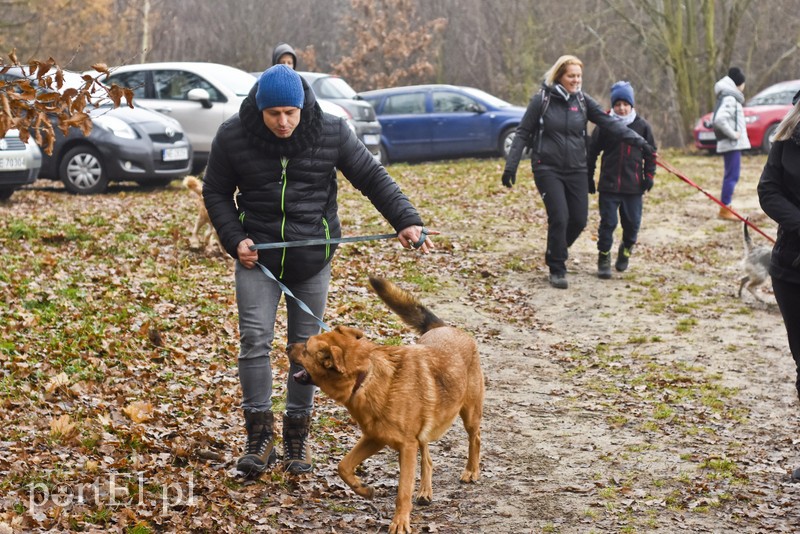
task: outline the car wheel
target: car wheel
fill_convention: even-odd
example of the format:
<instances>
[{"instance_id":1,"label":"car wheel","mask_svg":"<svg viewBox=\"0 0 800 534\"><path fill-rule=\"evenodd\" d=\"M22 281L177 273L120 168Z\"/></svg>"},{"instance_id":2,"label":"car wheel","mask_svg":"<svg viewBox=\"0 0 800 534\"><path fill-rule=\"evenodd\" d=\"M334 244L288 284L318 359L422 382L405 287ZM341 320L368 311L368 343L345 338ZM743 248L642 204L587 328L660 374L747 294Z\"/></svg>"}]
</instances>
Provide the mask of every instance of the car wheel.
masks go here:
<instances>
[{"instance_id":1,"label":"car wheel","mask_svg":"<svg viewBox=\"0 0 800 534\"><path fill-rule=\"evenodd\" d=\"M14 188L0 188L0 201L4 201L9 199L12 195L15 190Z\"/></svg>"},{"instance_id":2,"label":"car wheel","mask_svg":"<svg viewBox=\"0 0 800 534\"><path fill-rule=\"evenodd\" d=\"M95 149L89 146L78 146L69 150L62 159L59 168L59 177L68 191L74 194L95 194L105 192L108 186L108 180L104 166L99 154Z\"/></svg>"},{"instance_id":3,"label":"car wheel","mask_svg":"<svg viewBox=\"0 0 800 534\"><path fill-rule=\"evenodd\" d=\"M384 145L381 142L380 147L380 159L381 165L386 166L389 162L389 160L388 153Z\"/></svg>"},{"instance_id":4,"label":"car wheel","mask_svg":"<svg viewBox=\"0 0 800 534\"><path fill-rule=\"evenodd\" d=\"M779 124L773 124L766 129L764 136L762 140L761 149L764 153L769 153L772 144L770 140L776 131Z\"/></svg>"},{"instance_id":5,"label":"car wheel","mask_svg":"<svg viewBox=\"0 0 800 534\"><path fill-rule=\"evenodd\" d=\"M499 146L499 153L503 158L507 158L510 151L513 140L516 134L516 127L512 127L504 130L500 137Z\"/></svg>"}]
</instances>

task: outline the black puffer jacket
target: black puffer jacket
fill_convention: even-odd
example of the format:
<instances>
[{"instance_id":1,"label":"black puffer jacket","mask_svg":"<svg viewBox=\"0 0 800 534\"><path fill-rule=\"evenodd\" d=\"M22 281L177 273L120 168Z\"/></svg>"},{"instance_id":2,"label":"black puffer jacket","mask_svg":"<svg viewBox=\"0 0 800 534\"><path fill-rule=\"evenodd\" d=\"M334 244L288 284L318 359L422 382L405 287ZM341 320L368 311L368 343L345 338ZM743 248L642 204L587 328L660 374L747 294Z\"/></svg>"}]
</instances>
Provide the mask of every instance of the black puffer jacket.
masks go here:
<instances>
[{"instance_id":1,"label":"black puffer jacket","mask_svg":"<svg viewBox=\"0 0 800 534\"><path fill-rule=\"evenodd\" d=\"M790 139L773 143L757 188L761 207L768 216L778 223L777 239L772 252L770 271L771 276L790 283L800 284L800 265L795 265L795 261L800 263L800 127L794 131Z\"/></svg>"},{"instance_id":2,"label":"black puffer jacket","mask_svg":"<svg viewBox=\"0 0 800 534\"><path fill-rule=\"evenodd\" d=\"M231 256L237 257L237 245L248 236L256 243L264 243L341 237L337 200L337 167L359 191L367 197L398 232L409 226L422 224L421 218L399 187L360 142L342 119L322 113L312 90L303 79L305 99L299 125L289 139L278 139L265 125L255 102L256 85L243 103L239 112L221 125L213 141L204 180L203 197L211 219L223 245ZM304 280L319 272L331 259L336 246L319 246L264 250L259 251L259 261L277 277L288 282Z\"/></svg>"},{"instance_id":3,"label":"black puffer jacket","mask_svg":"<svg viewBox=\"0 0 800 534\"><path fill-rule=\"evenodd\" d=\"M597 127L592 134L588 158L588 176L594 176L598 156L602 152L601 168L597 191L622 194L642 194L646 187L652 185L656 167L656 160L653 154L645 153L638 147L626 143L622 143L605 134L603 128ZM655 147L655 140L649 123L638 115L627 127L633 130L646 139L651 146Z\"/></svg>"},{"instance_id":4,"label":"black puffer jacket","mask_svg":"<svg viewBox=\"0 0 800 534\"><path fill-rule=\"evenodd\" d=\"M637 147L642 147L647 143L642 137L618 121L610 117L594 99L583 93L583 103L577 94L569 94L565 97L563 89L542 84L542 89L549 94L549 102L542 117L542 131L540 132L539 119L543 102L542 91L537 92L531 99L521 122L516 131L516 135L506 161L505 170L516 173L523 149L528 146L533 148L531 162L534 175L538 169L559 172L575 173L587 169L587 119L598 126L605 128L616 138L620 138ZM541 134L541 142L535 137Z\"/></svg>"}]
</instances>

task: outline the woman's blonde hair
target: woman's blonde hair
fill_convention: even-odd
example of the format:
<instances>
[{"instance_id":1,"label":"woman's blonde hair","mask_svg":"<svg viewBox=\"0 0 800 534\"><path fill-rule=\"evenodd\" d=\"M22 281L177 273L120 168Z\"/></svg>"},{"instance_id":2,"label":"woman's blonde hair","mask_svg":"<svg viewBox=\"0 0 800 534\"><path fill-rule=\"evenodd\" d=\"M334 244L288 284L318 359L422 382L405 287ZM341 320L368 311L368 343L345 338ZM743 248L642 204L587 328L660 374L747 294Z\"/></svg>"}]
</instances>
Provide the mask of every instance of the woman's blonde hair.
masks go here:
<instances>
[{"instance_id":1,"label":"woman's blonde hair","mask_svg":"<svg viewBox=\"0 0 800 534\"><path fill-rule=\"evenodd\" d=\"M772 141L784 141L790 138L800 122L800 101L798 101L786 115L779 124L771 140Z\"/></svg>"},{"instance_id":2,"label":"woman's blonde hair","mask_svg":"<svg viewBox=\"0 0 800 534\"><path fill-rule=\"evenodd\" d=\"M562 55L545 74L545 84L549 86L555 85L560 78L564 75L568 66L573 65L577 65L583 69L583 64L581 60L575 56L571 55Z\"/></svg>"}]
</instances>

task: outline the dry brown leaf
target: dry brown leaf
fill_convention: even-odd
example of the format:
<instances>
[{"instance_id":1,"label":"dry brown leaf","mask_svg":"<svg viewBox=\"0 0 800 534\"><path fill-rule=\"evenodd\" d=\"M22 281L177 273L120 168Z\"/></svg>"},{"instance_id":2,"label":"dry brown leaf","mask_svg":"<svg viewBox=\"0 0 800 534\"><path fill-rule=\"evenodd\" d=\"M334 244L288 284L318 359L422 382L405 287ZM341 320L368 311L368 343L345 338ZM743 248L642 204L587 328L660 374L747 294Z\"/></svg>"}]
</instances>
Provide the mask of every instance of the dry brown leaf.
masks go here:
<instances>
[{"instance_id":1,"label":"dry brown leaf","mask_svg":"<svg viewBox=\"0 0 800 534\"><path fill-rule=\"evenodd\" d=\"M52 377L46 386L46 392L50 394L54 393L57 390L62 388L66 389L70 382L68 375L64 372Z\"/></svg>"},{"instance_id":2,"label":"dry brown leaf","mask_svg":"<svg viewBox=\"0 0 800 534\"><path fill-rule=\"evenodd\" d=\"M67 414L65 414L60 417L51 421L50 426L50 434L54 437L69 438L73 436L77 433L77 428L75 424L71 422L71 417Z\"/></svg>"},{"instance_id":3,"label":"dry brown leaf","mask_svg":"<svg viewBox=\"0 0 800 534\"><path fill-rule=\"evenodd\" d=\"M149 402L145 401L136 401L123 408L122 412L130 418L134 423L141 423L152 418L154 409L153 405Z\"/></svg>"}]
</instances>

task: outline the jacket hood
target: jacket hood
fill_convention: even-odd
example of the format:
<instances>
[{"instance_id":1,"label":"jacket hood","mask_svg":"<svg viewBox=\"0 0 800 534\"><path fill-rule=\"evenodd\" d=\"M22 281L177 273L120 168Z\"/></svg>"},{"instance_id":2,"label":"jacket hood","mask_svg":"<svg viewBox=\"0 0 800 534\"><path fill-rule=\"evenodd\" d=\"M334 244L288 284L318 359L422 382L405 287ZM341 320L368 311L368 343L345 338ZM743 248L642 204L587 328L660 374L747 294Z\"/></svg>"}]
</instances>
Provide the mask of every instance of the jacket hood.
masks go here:
<instances>
[{"instance_id":1,"label":"jacket hood","mask_svg":"<svg viewBox=\"0 0 800 534\"><path fill-rule=\"evenodd\" d=\"M286 139L278 138L264 125L262 112L258 108L256 101L257 83L252 88L240 107L239 114L240 120L250 139L251 143L262 149L268 154L276 157L285 156L290 157L315 144L322 134L322 128L323 114L313 91L304 78L300 77L304 92L304 106L301 111L300 123L292 135Z\"/></svg>"},{"instance_id":2,"label":"jacket hood","mask_svg":"<svg viewBox=\"0 0 800 534\"><path fill-rule=\"evenodd\" d=\"M714 92L717 97L726 96L733 96L740 104L744 104L745 99L743 93L739 91L733 80L730 77L726 76L716 82L714 86Z\"/></svg>"},{"instance_id":3,"label":"jacket hood","mask_svg":"<svg viewBox=\"0 0 800 534\"><path fill-rule=\"evenodd\" d=\"M276 64L281 56L288 53L293 57L294 61L294 69L297 70L298 66L297 56L292 46L286 43L280 43L273 49L272 60L272 65Z\"/></svg>"}]
</instances>

